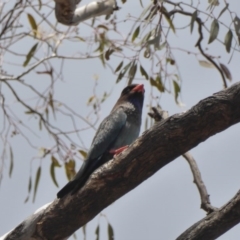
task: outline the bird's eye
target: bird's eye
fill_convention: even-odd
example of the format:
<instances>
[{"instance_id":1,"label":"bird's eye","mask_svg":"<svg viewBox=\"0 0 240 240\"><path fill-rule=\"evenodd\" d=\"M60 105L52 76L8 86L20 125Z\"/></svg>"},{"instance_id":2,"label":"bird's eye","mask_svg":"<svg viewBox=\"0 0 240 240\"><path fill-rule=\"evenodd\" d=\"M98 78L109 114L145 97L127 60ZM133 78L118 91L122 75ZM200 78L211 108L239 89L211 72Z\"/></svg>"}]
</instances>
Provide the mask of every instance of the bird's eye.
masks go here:
<instances>
[{"instance_id":1,"label":"bird's eye","mask_svg":"<svg viewBox=\"0 0 240 240\"><path fill-rule=\"evenodd\" d=\"M129 93L131 89L128 87L124 89L123 94L125 94Z\"/></svg>"}]
</instances>

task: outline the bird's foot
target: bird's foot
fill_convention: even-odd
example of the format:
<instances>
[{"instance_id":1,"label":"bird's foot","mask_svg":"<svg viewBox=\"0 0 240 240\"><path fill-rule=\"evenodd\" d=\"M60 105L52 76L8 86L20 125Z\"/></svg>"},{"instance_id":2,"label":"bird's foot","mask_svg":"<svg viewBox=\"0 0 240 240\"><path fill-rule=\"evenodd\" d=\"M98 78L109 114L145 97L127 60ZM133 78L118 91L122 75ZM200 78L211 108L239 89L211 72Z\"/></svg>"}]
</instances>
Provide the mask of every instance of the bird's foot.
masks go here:
<instances>
[{"instance_id":1,"label":"bird's foot","mask_svg":"<svg viewBox=\"0 0 240 240\"><path fill-rule=\"evenodd\" d=\"M128 145L124 146L120 148L116 149L111 149L109 152L112 154L114 154L114 157L121 153L123 151L128 148Z\"/></svg>"}]
</instances>

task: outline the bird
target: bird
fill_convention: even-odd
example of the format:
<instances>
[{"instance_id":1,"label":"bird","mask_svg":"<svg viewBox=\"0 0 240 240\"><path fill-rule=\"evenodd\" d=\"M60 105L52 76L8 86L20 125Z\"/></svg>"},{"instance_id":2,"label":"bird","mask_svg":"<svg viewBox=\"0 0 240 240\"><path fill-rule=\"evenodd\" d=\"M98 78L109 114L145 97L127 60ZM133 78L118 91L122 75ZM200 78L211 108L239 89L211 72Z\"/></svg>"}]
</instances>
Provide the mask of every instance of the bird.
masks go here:
<instances>
[{"instance_id":1,"label":"bird","mask_svg":"<svg viewBox=\"0 0 240 240\"><path fill-rule=\"evenodd\" d=\"M144 98L144 84L131 84L123 89L119 98L110 113L101 123L97 130L86 158L81 167L73 179L66 184L57 194L57 198L62 198L69 193L74 194L81 188L83 187L88 180L90 176L95 170L108 161L112 159L114 155L117 155L127 148L139 135L140 131L142 114L142 110Z\"/></svg>"}]
</instances>

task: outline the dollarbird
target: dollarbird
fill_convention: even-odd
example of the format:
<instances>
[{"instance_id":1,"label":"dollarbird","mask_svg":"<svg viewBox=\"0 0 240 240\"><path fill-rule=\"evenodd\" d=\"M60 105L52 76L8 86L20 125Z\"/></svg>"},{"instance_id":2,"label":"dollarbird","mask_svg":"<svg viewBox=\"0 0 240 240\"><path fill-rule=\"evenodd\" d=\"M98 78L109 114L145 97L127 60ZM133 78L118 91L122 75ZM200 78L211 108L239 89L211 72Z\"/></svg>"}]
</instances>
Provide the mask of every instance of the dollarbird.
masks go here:
<instances>
[{"instance_id":1,"label":"dollarbird","mask_svg":"<svg viewBox=\"0 0 240 240\"><path fill-rule=\"evenodd\" d=\"M123 89L119 98L108 116L101 123L96 133L87 156L80 169L72 180L67 183L57 194L57 198L61 198L70 193L73 194L77 192L87 181L93 172L102 165L113 158L113 156L118 154L128 147L139 135L141 124L141 119L144 96L144 84L132 84Z\"/></svg>"}]
</instances>

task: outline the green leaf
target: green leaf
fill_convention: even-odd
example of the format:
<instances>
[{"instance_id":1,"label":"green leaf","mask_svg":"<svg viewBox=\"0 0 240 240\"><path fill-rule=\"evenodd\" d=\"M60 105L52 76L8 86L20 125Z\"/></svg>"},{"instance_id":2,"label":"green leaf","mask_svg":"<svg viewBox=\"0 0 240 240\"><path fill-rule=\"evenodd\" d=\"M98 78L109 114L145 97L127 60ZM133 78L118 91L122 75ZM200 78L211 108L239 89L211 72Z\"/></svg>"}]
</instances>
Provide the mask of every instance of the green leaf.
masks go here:
<instances>
[{"instance_id":1,"label":"green leaf","mask_svg":"<svg viewBox=\"0 0 240 240\"><path fill-rule=\"evenodd\" d=\"M211 25L210 34L208 44L212 43L217 37L219 32L219 24L217 20L215 19L214 19Z\"/></svg>"},{"instance_id":2,"label":"green leaf","mask_svg":"<svg viewBox=\"0 0 240 240\"><path fill-rule=\"evenodd\" d=\"M24 203L28 202L29 198L29 195L27 195L26 200L25 198Z\"/></svg>"},{"instance_id":3,"label":"green leaf","mask_svg":"<svg viewBox=\"0 0 240 240\"><path fill-rule=\"evenodd\" d=\"M230 28L225 37L224 43L226 48L227 53L228 52L229 53L231 49L231 47L233 35L232 30L231 32Z\"/></svg>"},{"instance_id":4,"label":"green leaf","mask_svg":"<svg viewBox=\"0 0 240 240\"><path fill-rule=\"evenodd\" d=\"M31 190L32 186L32 183L31 176L29 177L28 188L28 194L25 200L24 201L25 204L29 199L29 194Z\"/></svg>"},{"instance_id":5,"label":"green leaf","mask_svg":"<svg viewBox=\"0 0 240 240\"><path fill-rule=\"evenodd\" d=\"M83 150L79 150L79 152L83 157L85 160L87 157L87 152Z\"/></svg>"},{"instance_id":6,"label":"green leaf","mask_svg":"<svg viewBox=\"0 0 240 240\"><path fill-rule=\"evenodd\" d=\"M165 90L160 77L161 76L157 76L155 80L151 77L150 78L150 84L158 89L160 92L164 92Z\"/></svg>"},{"instance_id":7,"label":"green leaf","mask_svg":"<svg viewBox=\"0 0 240 240\"><path fill-rule=\"evenodd\" d=\"M49 112L48 107L46 107L45 112L47 120L49 121Z\"/></svg>"},{"instance_id":8,"label":"green leaf","mask_svg":"<svg viewBox=\"0 0 240 240\"><path fill-rule=\"evenodd\" d=\"M67 177L69 181L76 175L75 166L75 161L73 160L69 160L69 161L65 163L65 170Z\"/></svg>"},{"instance_id":9,"label":"green leaf","mask_svg":"<svg viewBox=\"0 0 240 240\"><path fill-rule=\"evenodd\" d=\"M160 50L160 45L159 47L160 42L161 34L157 34L157 35L153 37L152 35L147 42L147 45L149 45L153 44L155 49Z\"/></svg>"},{"instance_id":10,"label":"green leaf","mask_svg":"<svg viewBox=\"0 0 240 240\"><path fill-rule=\"evenodd\" d=\"M112 226L111 227L110 223L108 223L108 239L110 240L114 240L114 232Z\"/></svg>"},{"instance_id":11,"label":"green leaf","mask_svg":"<svg viewBox=\"0 0 240 240\"><path fill-rule=\"evenodd\" d=\"M143 77L144 75L146 79L147 79L148 81L149 77L147 73L144 68L140 65L140 71Z\"/></svg>"},{"instance_id":12,"label":"green leaf","mask_svg":"<svg viewBox=\"0 0 240 240\"><path fill-rule=\"evenodd\" d=\"M107 27L104 25L101 24L96 27L98 28L102 28L106 30L107 32L109 30L108 27Z\"/></svg>"},{"instance_id":13,"label":"green leaf","mask_svg":"<svg viewBox=\"0 0 240 240\"><path fill-rule=\"evenodd\" d=\"M218 6L219 5L219 1L217 0L208 0L208 3L213 6Z\"/></svg>"},{"instance_id":14,"label":"green leaf","mask_svg":"<svg viewBox=\"0 0 240 240\"><path fill-rule=\"evenodd\" d=\"M170 65L175 65L175 60L171 58L167 58L166 61L168 63L170 63Z\"/></svg>"},{"instance_id":15,"label":"green leaf","mask_svg":"<svg viewBox=\"0 0 240 240\"><path fill-rule=\"evenodd\" d=\"M54 117L55 118L56 118L54 106L53 97L51 91L49 94L49 104L52 110Z\"/></svg>"},{"instance_id":16,"label":"green leaf","mask_svg":"<svg viewBox=\"0 0 240 240\"><path fill-rule=\"evenodd\" d=\"M57 181L56 182L55 171L55 167L53 163L53 161L50 166L50 174L54 183L57 187L59 187Z\"/></svg>"},{"instance_id":17,"label":"green leaf","mask_svg":"<svg viewBox=\"0 0 240 240\"><path fill-rule=\"evenodd\" d=\"M158 50L161 50L166 47L167 43L166 41L162 43L158 48Z\"/></svg>"},{"instance_id":18,"label":"green leaf","mask_svg":"<svg viewBox=\"0 0 240 240\"><path fill-rule=\"evenodd\" d=\"M9 173L9 177L11 177L14 163L13 162L13 154L11 146L10 147L9 149L10 153L10 164Z\"/></svg>"},{"instance_id":19,"label":"green leaf","mask_svg":"<svg viewBox=\"0 0 240 240\"><path fill-rule=\"evenodd\" d=\"M128 81L128 85L131 85L133 79L134 79L137 69L137 63L136 65L134 60L133 62L130 69L129 70L128 74L129 80Z\"/></svg>"},{"instance_id":20,"label":"green leaf","mask_svg":"<svg viewBox=\"0 0 240 240\"><path fill-rule=\"evenodd\" d=\"M33 31L34 37L36 37L37 32L38 28L36 22L34 18L31 14L27 14L28 20L31 26Z\"/></svg>"},{"instance_id":21,"label":"green leaf","mask_svg":"<svg viewBox=\"0 0 240 240\"><path fill-rule=\"evenodd\" d=\"M82 226L83 236L84 236L84 240L86 240L86 228L87 224L86 224Z\"/></svg>"},{"instance_id":22,"label":"green leaf","mask_svg":"<svg viewBox=\"0 0 240 240\"><path fill-rule=\"evenodd\" d=\"M223 72L227 79L229 79L229 81L232 81L232 76L230 71L229 70L224 64L220 63L220 66Z\"/></svg>"},{"instance_id":23,"label":"green leaf","mask_svg":"<svg viewBox=\"0 0 240 240\"><path fill-rule=\"evenodd\" d=\"M100 230L99 225L98 225L95 231L96 236L96 240L99 240L99 234Z\"/></svg>"},{"instance_id":24,"label":"green leaf","mask_svg":"<svg viewBox=\"0 0 240 240\"><path fill-rule=\"evenodd\" d=\"M219 19L222 14L228 9L229 5L228 2L226 5L219 14L218 19Z\"/></svg>"},{"instance_id":25,"label":"green leaf","mask_svg":"<svg viewBox=\"0 0 240 240\"><path fill-rule=\"evenodd\" d=\"M76 39L80 41L85 42L85 39L79 36L74 36L73 39Z\"/></svg>"},{"instance_id":26,"label":"green leaf","mask_svg":"<svg viewBox=\"0 0 240 240\"><path fill-rule=\"evenodd\" d=\"M101 53L99 57L103 65L103 67L105 67L105 63L104 54L103 52L102 55Z\"/></svg>"},{"instance_id":27,"label":"green leaf","mask_svg":"<svg viewBox=\"0 0 240 240\"><path fill-rule=\"evenodd\" d=\"M151 30L153 31L148 32L142 39L138 44L140 45L138 46L145 44L147 41L148 43L148 39L149 40L151 36L154 36L155 30Z\"/></svg>"},{"instance_id":28,"label":"green leaf","mask_svg":"<svg viewBox=\"0 0 240 240\"><path fill-rule=\"evenodd\" d=\"M61 166L58 161L53 155L51 158L51 160L55 167L61 167Z\"/></svg>"},{"instance_id":29,"label":"green leaf","mask_svg":"<svg viewBox=\"0 0 240 240\"><path fill-rule=\"evenodd\" d=\"M173 23L171 18L166 14L164 14L164 15L166 19L169 24L170 27L175 34L175 27Z\"/></svg>"},{"instance_id":30,"label":"green leaf","mask_svg":"<svg viewBox=\"0 0 240 240\"><path fill-rule=\"evenodd\" d=\"M88 99L87 104L88 106L95 98L95 96L92 96Z\"/></svg>"},{"instance_id":31,"label":"green leaf","mask_svg":"<svg viewBox=\"0 0 240 240\"><path fill-rule=\"evenodd\" d=\"M105 59L108 60L110 59L110 55L115 51L111 48L110 48L106 51L105 55Z\"/></svg>"},{"instance_id":32,"label":"green leaf","mask_svg":"<svg viewBox=\"0 0 240 240\"><path fill-rule=\"evenodd\" d=\"M210 68L214 68L214 65L211 63L207 61L201 60L199 60L199 64L203 67Z\"/></svg>"},{"instance_id":33,"label":"green leaf","mask_svg":"<svg viewBox=\"0 0 240 240\"><path fill-rule=\"evenodd\" d=\"M146 16L144 20L145 20L145 24L147 25L153 20L154 16L158 13L158 8L156 4L155 6L151 7L151 10L150 10L148 15Z\"/></svg>"},{"instance_id":34,"label":"green leaf","mask_svg":"<svg viewBox=\"0 0 240 240\"><path fill-rule=\"evenodd\" d=\"M73 233L72 235L75 240L77 240L77 236L76 233Z\"/></svg>"},{"instance_id":35,"label":"green leaf","mask_svg":"<svg viewBox=\"0 0 240 240\"><path fill-rule=\"evenodd\" d=\"M190 32L192 33L194 26L194 24L198 14L197 9L192 15L190 25Z\"/></svg>"},{"instance_id":36,"label":"green leaf","mask_svg":"<svg viewBox=\"0 0 240 240\"><path fill-rule=\"evenodd\" d=\"M173 81L174 89L175 101L178 102L177 100L180 92L180 87L178 83L174 80Z\"/></svg>"},{"instance_id":37,"label":"green leaf","mask_svg":"<svg viewBox=\"0 0 240 240\"><path fill-rule=\"evenodd\" d=\"M41 174L41 168L40 165L37 171L35 180L34 189L33 202L35 201L36 195L37 190L40 178Z\"/></svg>"},{"instance_id":38,"label":"green leaf","mask_svg":"<svg viewBox=\"0 0 240 240\"><path fill-rule=\"evenodd\" d=\"M129 68L131 66L132 62L129 62L121 71L119 74L118 79L117 77L116 83L117 83L122 79Z\"/></svg>"},{"instance_id":39,"label":"green leaf","mask_svg":"<svg viewBox=\"0 0 240 240\"><path fill-rule=\"evenodd\" d=\"M29 178L28 188L28 192L29 194L32 188L32 184L31 175Z\"/></svg>"},{"instance_id":40,"label":"green leaf","mask_svg":"<svg viewBox=\"0 0 240 240\"><path fill-rule=\"evenodd\" d=\"M31 110L27 111L25 111L25 114L35 114L35 112Z\"/></svg>"},{"instance_id":41,"label":"green leaf","mask_svg":"<svg viewBox=\"0 0 240 240\"><path fill-rule=\"evenodd\" d=\"M144 57L146 58L150 58L151 54L151 51L149 47L146 47L146 48L144 52Z\"/></svg>"},{"instance_id":42,"label":"green leaf","mask_svg":"<svg viewBox=\"0 0 240 240\"><path fill-rule=\"evenodd\" d=\"M61 166L58 161L53 155L51 158L51 160L52 162L50 166L50 174L55 185L58 187L58 184L56 180L55 173L55 167L61 167Z\"/></svg>"},{"instance_id":43,"label":"green leaf","mask_svg":"<svg viewBox=\"0 0 240 240\"><path fill-rule=\"evenodd\" d=\"M37 42L30 50L26 56L26 60L24 61L23 66L26 67L34 54L37 48L38 44Z\"/></svg>"},{"instance_id":44,"label":"green leaf","mask_svg":"<svg viewBox=\"0 0 240 240\"><path fill-rule=\"evenodd\" d=\"M140 19L142 19L145 15L148 11L149 13L149 11L152 7L152 2L150 2L150 4L144 9L139 18Z\"/></svg>"},{"instance_id":45,"label":"green leaf","mask_svg":"<svg viewBox=\"0 0 240 240\"><path fill-rule=\"evenodd\" d=\"M132 36L132 42L134 42L134 40L138 37L140 30L140 26L138 26L135 30Z\"/></svg>"},{"instance_id":46,"label":"green leaf","mask_svg":"<svg viewBox=\"0 0 240 240\"><path fill-rule=\"evenodd\" d=\"M235 30L236 34L238 37L239 45L240 43L240 19L236 16L233 21L234 23Z\"/></svg>"},{"instance_id":47,"label":"green leaf","mask_svg":"<svg viewBox=\"0 0 240 240\"><path fill-rule=\"evenodd\" d=\"M122 67L123 66L123 62L122 60L115 70L115 73L119 71Z\"/></svg>"}]
</instances>

